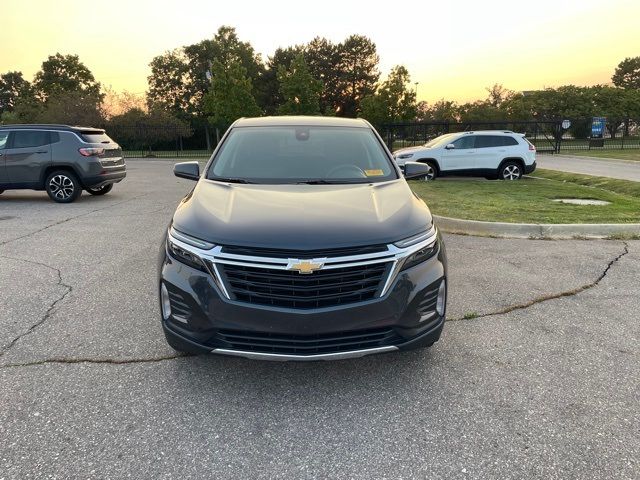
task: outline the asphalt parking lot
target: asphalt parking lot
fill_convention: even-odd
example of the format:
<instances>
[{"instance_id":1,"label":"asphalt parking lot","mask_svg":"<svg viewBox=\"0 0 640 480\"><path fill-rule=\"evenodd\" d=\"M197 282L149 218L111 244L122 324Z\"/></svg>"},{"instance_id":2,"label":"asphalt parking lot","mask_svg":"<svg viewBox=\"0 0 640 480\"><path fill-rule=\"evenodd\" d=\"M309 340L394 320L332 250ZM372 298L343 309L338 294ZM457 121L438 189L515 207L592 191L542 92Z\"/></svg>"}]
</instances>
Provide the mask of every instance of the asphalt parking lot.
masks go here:
<instances>
[{"instance_id":1,"label":"asphalt parking lot","mask_svg":"<svg viewBox=\"0 0 640 480\"><path fill-rule=\"evenodd\" d=\"M293 363L261 362L216 356L178 357L165 343L160 327L156 296L156 260L160 239L178 202L193 183L172 177L170 161L129 160L129 177L105 197L82 196L74 205L55 205L43 192L6 192L0 198L0 479L63 478L640 478L640 301L639 297L640 241L555 241L495 239L448 235L446 239L450 265L450 294L447 325L440 341L431 349L334 362Z\"/></svg>"}]
</instances>

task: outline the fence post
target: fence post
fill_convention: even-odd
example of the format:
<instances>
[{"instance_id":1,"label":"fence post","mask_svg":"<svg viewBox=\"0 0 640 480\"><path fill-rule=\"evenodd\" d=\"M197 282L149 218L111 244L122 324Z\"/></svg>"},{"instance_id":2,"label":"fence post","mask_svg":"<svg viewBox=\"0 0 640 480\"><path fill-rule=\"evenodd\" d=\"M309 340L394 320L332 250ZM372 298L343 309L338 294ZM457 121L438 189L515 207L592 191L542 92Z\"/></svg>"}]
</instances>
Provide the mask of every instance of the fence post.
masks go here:
<instances>
[{"instance_id":1,"label":"fence post","mask_svg":"<svg viewBox=\"0 0 640 480\"><path fill-rule=\"evenodd\" d=\"M555 153L559 154L560 152L561 145L563 133L562 128L561 122L560 121L556 121L555 128L556 143L555 148Z\"/></svg>"}]
</instances>

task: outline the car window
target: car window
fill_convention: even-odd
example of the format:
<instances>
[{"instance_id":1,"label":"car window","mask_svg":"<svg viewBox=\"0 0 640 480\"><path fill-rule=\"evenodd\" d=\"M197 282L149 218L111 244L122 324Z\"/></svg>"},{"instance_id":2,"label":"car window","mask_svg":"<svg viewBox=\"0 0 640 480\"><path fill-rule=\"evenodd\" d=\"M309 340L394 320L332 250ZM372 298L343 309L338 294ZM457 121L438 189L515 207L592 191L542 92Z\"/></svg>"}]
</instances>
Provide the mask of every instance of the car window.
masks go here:
<instances>
[{"instance_id":1,"label":"car window","mask_svg":"<svg viewBox=\"0 0 640 480\"><path fill-rule=\"evenodd\" d=\"M18 130L13 132L12 148L25 148L42 146L49 144L49 132L36 130Z\"/></svg>"},{"instance_id":2,"label":"car window","mask_svg":"<svg viewBox=\"0 0 640 480\"><path fill-rule=\"evenodd\" d=\"M324 127L312 126L277 126L272 127L242 127L233 129L223 143L208 172L207 179L239 179L254 183L295 183L313 180L340 183L366 183L384 181L398 178L396 172L384 150L372 130L364 128Z\"/></svg>"},{"instance_id":3,"label":"car window","mask_svg":"<svg viewBox=\"0 0 640 480\"><path fill-rule=\"evenodd\" d=\"M88 143L114 143L112 139L103 131L89 130L91 131L81 131L80 133L84 141Z\"/></svg>"},{"instance_id":4,"label":"car window","mask_svg":"<svg viewBox=\"0 0 640 480\"><path fill-rule=\"evenodd\" d=\"M499 140L499 138L495 136L487 135L478 135L476 142L476 148L486 148L498 146L497 142L496 144L496 139Z\"/></svg>"},{"instance_id":5,"label":"car window","mask_svg":"<svg viewBox=\"0 0 640 480\"><path fill-rule=\"evenodd\" d=\"M461 149L469 149L474 148L474 141L476 137L475 135L465 135L452 142L455 147L456 150Z\"/></svg>"},{"instance_id":6,"label":"car window","mask_svg":"<svg viewBox=\"0 0 640 480\"><path fill-rule=\"evenodd\" d=\"M5 149L9 133L8 131L2 131L4 132L0 132L0 149Z\"/></svg>"},{"instance_id":7,"label":"car window","mask_svg":"<svg viewBox=\"0 0 640 480\"><path fill-rule=\"evenodd\" d=\"M509 136L503 135L478 135L477 139L475 144L476 148L489 148L494 147L511 146L519 144L514 138Z\"/></svg>"}]
</instances>

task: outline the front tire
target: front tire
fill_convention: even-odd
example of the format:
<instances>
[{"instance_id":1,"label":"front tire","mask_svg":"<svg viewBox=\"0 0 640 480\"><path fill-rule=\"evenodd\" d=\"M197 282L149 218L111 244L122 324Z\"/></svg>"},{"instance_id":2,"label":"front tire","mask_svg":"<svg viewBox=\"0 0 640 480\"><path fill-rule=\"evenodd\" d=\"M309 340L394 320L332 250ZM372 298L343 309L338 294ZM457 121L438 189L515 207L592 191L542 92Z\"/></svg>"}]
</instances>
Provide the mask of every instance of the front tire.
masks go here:
<instances>
[{"instance_id":1,"label":"front tire","mask_svg":"<svg viewBox=\"0 0 640 480\"><path fill-rule=\"evenodd\" d=\"M430 168L427 174L423 179L425 181L431 181L436 179L438 175L438 173L437 168L433 162L428 161L426 162L421 162L419 163L424 163L430 167Z\"/></svg>"},{"instance_id":2,"label":"front tire","mask_svg":"<svg viewBox=\"0 0 640 480\"><path fill-rule=\"evenodd\" d=\"M518 180L522 178L523 170L521 164L515 161L509 161L503 164L499 172L499 178L503 180Z\"/></svg>"},{"instance_id":3,"label":"front tire","mask_svg":"<svg viewBox=\"0 0 640 480\"><path fill-rule=\"evenodd\" d=\"M108 184L101 187L95 188L87 188L86 191L92 195L98 196L108 194L112 189L114 184Z\"/></svg>"},{"instance_id":4,"label":"front tire","mask_svg":"<svg viewBox=\"0 0 640 480\"><path fill-rule=\"evenodd\" d=\"M45 189L52 200L58 203L70 203L76 200L81 194L82 188L75 174L65 170L57 170L48 175L45 181Z\"/></svg>"}]
</instances>

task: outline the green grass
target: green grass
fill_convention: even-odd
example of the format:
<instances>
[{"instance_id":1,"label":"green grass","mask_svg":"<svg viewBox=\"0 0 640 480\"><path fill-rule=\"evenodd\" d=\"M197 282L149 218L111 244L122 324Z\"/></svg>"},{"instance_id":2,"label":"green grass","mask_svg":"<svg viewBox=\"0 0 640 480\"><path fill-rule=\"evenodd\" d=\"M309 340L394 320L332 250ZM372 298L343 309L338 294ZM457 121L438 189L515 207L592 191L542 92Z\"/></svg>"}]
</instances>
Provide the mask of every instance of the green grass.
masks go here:
<instances>
[{"instance_id":1,"label":"green grass","mask_svg":"<svg viewBox=\"0 0 640 480\"><path fill-rule=\"evenodd\" d=\"M571 173L566 173L553 170L538 169L531 175L535 177L564 182L568 182L584 186L592 187L614 193L640 198L640 182L622 180L610 178Z\"/></svg>"},{"instance_id":2,"label":"green grass","mask_svg":"<svg viewBox=\"0 0 640 480\"><path fill-rule=\"evenodd\" d=\"M636 161L640 161L640 149L628 149L624 150L579 150L574 152L566 151L561 151L562 154L593 157L597 158L631 160Z\"/></svg>"},{"instance_id":3,"label":"green grass","mask_svg":"<svg viewBox=\"0 0 640 480\"><path fill-rule=\"evenodd\" d=\"M519 223L640 223L640 183L634 182L582 175L568 174L544 170L536 170L535 176L540 178L527 178L514 182L475 180L438 180L434 182L414 181L409 182L414 191L425 200L434 214L449 217L476 220ZM552 201L559 198L597 199L612 202L604 206L589 206L565 204Z\"/></svg>"}]
</instances>

